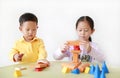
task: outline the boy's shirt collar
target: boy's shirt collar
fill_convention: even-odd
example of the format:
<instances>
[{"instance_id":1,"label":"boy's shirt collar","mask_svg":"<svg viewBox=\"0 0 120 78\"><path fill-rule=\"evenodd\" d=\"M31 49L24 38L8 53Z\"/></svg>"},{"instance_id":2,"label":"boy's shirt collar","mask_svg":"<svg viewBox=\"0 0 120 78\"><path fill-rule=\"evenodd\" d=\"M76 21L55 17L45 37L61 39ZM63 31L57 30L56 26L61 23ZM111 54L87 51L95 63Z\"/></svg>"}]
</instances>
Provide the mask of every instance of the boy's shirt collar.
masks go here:
<instances>
[{"instance_id":1,"label":"boy's shirt collar","mask_svg":"<svg viewBox=\"0 0 120 78\"><path fill-rule=\"evenodd\" d=\"M37 36L36 38L35 36L34 39L29 42L32 42L38 40ZM20 40L22 42L26 42L23 36Z\"/></svg>"}]
</instances>

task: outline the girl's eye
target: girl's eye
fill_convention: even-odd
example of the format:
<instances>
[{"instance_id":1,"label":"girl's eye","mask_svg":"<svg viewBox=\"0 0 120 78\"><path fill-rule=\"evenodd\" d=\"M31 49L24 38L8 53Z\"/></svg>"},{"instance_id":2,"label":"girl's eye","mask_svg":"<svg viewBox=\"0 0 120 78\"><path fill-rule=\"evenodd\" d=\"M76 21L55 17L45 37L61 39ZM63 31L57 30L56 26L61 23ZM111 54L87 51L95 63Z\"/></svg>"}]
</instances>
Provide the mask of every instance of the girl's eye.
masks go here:
<instances>
[{"instance_id":1,"label":"girl's eye","mask_svg":"<svg viewBox=\"0 0 120 78\"><path fill-rule=\"evenodd\" d=\"M85 32L88 32L88 29L85 29Z\"/></svg>"}]
</instances>

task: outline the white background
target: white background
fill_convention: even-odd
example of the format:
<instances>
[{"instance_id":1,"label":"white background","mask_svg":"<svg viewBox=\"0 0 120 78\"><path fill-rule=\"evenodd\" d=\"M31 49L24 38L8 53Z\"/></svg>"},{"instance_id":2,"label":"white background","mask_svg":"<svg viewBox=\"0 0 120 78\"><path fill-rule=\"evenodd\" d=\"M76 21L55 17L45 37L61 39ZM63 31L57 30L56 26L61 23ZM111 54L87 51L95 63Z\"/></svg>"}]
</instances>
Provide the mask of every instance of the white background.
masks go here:
<instances>
[{"instance_id":1,"label":"white background","mask_svg":"<svg viewBox=\"0 0 120 78\"><path fill-rule=\"evenodd\" d=\"M92 17L95 23L95 32L92 36L93 41L99 44L100 47L103 51L106 56L107 60L106 59L107 64L114 66L119 66L120 64L120 60L119 62L120 56L120 51L119 47L120 39L119 33L120 33L119 29L120 23L120 1L118 0L92 0L42 0L0 0L0 58L1 56L0 62L0 66L4 66L9 65L14 63L9 60L9 59L8 55L15 41L22 36L18 28L19 28L19 24L18 20L20 15L26 12L30 12L35 14L38 17L39 21L39 28L37 34L37 36L43 39L48 53L48 60L54 60L52 56L53 52L55 52L59 46L67 40L72 40L77 38L76 32L75 29L75 24L77 20L80 16L88 15L88 16Z\"/></svg>"}]
</instances>

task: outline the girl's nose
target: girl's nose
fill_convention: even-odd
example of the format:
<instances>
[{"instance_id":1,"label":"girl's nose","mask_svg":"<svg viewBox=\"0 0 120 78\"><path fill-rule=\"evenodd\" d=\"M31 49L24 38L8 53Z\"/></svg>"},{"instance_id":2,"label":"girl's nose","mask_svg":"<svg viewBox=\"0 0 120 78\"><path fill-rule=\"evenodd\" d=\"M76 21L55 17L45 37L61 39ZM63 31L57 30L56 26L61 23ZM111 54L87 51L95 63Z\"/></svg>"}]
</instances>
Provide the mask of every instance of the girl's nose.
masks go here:
<instances>
[{"instance_id":1,"label":"girl's nose","mask_svg":"<svg viewBox=\"0 0 120 78\"><path fill-rule=\"evenodd\" d=\"M84 29L82 32L82 35L86 34L85 33Z\"/></svg>"}]
</instances>

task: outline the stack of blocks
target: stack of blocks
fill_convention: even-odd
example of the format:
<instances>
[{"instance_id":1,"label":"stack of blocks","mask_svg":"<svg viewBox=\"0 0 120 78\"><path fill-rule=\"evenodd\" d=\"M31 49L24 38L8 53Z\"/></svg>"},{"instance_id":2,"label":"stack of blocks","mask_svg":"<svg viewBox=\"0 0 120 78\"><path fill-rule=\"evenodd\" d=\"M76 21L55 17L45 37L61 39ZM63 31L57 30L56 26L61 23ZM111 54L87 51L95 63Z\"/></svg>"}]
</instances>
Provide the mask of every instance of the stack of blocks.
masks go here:
<instances>
[{"instance_id":1,"label":"stack of blocks","mask_svg":"<svg viewBox=\"0 0 120 78\"><path fill-rule=\"evenodd\" d=\"M69 70L69 72L72 71L72 73L74 73L74 74L79 74L80 72L84 72L84 70L86 70L85 73L89 72L90 69L85 67L87 67L89 66L89 63L86 63L86 64L81 63L81 61L79 61L79 55L81 51L79 46L80 45L80 41L68 41L68 44L67 44L68 46L73 46L73 50L71 50L71 53L72 53L73 57L72 57L72 62L71 63L65 63L61 65L63 66L63 68L62 71L63 73L68 73L68 70ZM86 68L86 69L85 68ZM79 72L78 72L79 71Z\"/></svg>"},{"instance_id":2,"label":"stack of blocks","mask_svg":"<svg viewBox=\"0 0 120 78\"><path fill-rule=\"evenodd\" d=\"M100 69L98 65L97 64L94 68L94 65L89 66L91 65L88 63L81 63L83 62L79 61L78 56L80 52L80 47L79 49L80 41L68 41L68 46L73 46L73 50L71 50L71 51L73 55L72 63L66 63L62 64L63 69L62 70L63 73L67 73L72 72L70 73L78 74L84 72L85 73L89 73L95 76L93 77L96 78L106 78L105 73L109 73L108 69L105 63L106 62L103 62L102 67L102 71L100 71Z\"/></svg>"}]
</instances>

